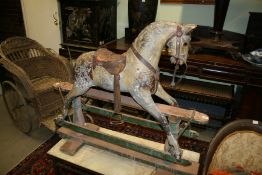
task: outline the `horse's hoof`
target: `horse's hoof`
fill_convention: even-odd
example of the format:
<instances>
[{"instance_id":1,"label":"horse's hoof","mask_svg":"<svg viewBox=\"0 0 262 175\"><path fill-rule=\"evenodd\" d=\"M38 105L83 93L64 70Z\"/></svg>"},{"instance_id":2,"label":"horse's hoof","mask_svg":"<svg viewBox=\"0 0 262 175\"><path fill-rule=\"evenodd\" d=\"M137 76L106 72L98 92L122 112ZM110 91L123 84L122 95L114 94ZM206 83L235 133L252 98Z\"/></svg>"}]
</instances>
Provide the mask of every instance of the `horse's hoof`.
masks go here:
<instances>
[{"instance_id":1,"label":"horse's hoof","mask_svg":"<svg viewBox=\"0 0 262 175\"><path fill-rule=\"evenodd\" d=\"M180 160L182 155L182 151L179 147L179 149L175 149L172 145L169 150L169 153L173 156L178 160Z\"/></svg>"},{"instance_id":2,"label":"horse's hoof","mask_svg":"<svg viewBox=\"0 0 262 175\"><path fill-rule=\"evenodd\" d=\"M164 147L164 151L169 153L169 154L173 156L178 160L180 160L182 155L182 150L180 148L176 149L175 147L170 145L168 141L168 139L166 139Z\"/></svg>"}]
</instances>

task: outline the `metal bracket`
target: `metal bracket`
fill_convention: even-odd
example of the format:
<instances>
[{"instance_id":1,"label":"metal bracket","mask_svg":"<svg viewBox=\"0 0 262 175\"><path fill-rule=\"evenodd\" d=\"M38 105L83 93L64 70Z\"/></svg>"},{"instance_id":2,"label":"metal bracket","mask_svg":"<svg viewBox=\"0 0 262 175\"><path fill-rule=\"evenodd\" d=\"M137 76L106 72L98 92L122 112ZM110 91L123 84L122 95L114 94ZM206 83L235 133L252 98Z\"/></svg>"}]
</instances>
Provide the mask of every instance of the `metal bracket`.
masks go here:
<instances>
[{"instance_id":1,"label":"metal bracket","mask_svg":"<svg viewBox=\"0 0 262 175\"><path fill-rule=\"evenodd\" d=\"M189 120L185 123L184 127L181 128L180 123L181 125L181 119L179 118L177 118L176 122L173 122L170 124L171 128L172 131L171 131L176 138L177 140L181 135L185 135L191 138L195 138L199 136L199 133L196 131L189 129L190 127L191 122L194 118L195 114L195 110L194 109L191 115L190 120Z\"/></svg>"}]
</instances>

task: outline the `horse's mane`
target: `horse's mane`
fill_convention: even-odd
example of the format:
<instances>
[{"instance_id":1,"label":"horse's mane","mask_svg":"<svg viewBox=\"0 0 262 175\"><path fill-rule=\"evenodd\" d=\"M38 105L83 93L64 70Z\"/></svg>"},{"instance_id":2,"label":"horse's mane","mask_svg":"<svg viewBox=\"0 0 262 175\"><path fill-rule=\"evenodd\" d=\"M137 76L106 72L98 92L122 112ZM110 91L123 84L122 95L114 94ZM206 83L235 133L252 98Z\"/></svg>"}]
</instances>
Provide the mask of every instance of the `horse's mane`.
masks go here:
<instances>
[{"instance_id":1,"label":"horse's mane","mask_svg":"<svg viewBox=\"0 0 262 175\"><path fill-rule=\"evenodd\" d=\"M155 42L156 38L160 35L167 34L166 32L171 31L169 32L173 31L174 32L179 24L173 21L157 21L150 24L143 29L135 40L136 41L134 41L139 48L147 47L147 44L150 43ZM171 29L173 30L170 30Z\"/></svg>"}]
</instances>

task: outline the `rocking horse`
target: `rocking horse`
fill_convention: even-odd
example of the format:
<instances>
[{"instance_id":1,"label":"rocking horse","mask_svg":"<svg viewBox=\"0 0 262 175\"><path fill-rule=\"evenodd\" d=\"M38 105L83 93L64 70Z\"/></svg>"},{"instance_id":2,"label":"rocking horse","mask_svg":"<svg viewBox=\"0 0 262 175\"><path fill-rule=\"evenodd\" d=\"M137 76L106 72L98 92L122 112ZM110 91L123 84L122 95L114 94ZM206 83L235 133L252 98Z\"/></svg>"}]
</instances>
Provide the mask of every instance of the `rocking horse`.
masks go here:
<instances>
[{"instance_id":1,"label":"rocking horse","mask_svg":"<svg viewBox=\"0 0 262 175\"><path fill-rule=\"evenodd\" d=\"M75 69L75 81L72 89L66 96L64 108L64 117L67 116L69 106L73 100L73 104L80 100L80 96L86 93L92 86L97 86L110 91L114 91L114 109L116 113L120 113L120 92L129 92L135 101L153 116L161 125L167 136L168 146L169 144L168 152L177 159L180 159L181 153L177 140L177 136L171 132L170 124L166 115L160 111L151 97L153 93L171 105L175 105L177 103L175 99L168 94L163 88L159 82L159 70L158 65L163 47L167 44L167 49L168 53L171 57L171 62L180 65L184 64L187 60L190 38L189 32L196 27L196 25L190 24L183 25L170 21L161 21L152 23L145 28L138 36L127 51L121 55L116 54L104 48L94 51L84 53L77 58ZM82 125L85 123L82 112L80 112L74 120L75 123ZM79 105L75 108L81 111L81 106Z\"/></svg>"}]
</instances>

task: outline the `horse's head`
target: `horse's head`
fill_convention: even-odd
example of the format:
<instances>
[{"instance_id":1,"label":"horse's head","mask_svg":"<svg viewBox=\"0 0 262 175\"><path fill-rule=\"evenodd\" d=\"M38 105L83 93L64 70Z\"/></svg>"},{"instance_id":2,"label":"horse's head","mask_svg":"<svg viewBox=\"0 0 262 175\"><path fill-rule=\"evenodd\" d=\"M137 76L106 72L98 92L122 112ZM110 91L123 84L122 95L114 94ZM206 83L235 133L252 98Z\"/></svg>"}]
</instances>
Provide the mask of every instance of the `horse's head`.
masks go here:
<instances>
[{"instance_id":1,"label":"horse's head","mask_svg":"<svg viewBox=\"0 0 262 175\"><path fill-rule=\"evenodd\" d=\"M181 65L186 63L188 55L189 48L190 44L191 36L189 35L190 31L197 27L193 24L186 24L184 25L178 25L176 31L170 35L169 39L168 39L166 44L168 48L167 49L168 53L171 57L171 62L177 64Z\"/></svg>"}]
</instances>

